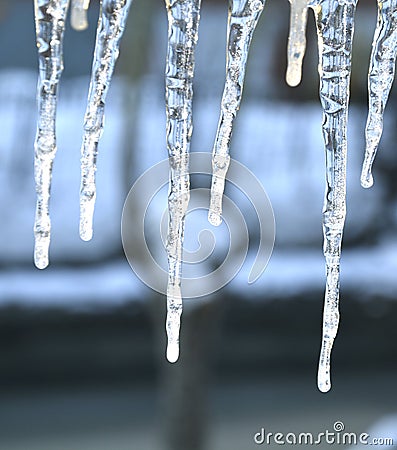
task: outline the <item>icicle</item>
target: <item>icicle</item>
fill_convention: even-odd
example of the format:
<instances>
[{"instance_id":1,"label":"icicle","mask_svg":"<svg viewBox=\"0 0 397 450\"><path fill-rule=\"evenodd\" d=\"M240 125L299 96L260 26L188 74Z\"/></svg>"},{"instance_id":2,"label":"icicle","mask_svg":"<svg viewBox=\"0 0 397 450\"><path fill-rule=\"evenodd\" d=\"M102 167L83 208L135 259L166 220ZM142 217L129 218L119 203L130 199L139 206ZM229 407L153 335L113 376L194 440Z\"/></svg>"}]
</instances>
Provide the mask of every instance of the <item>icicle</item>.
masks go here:
<instances>
[{"instance_id":1,"label":"icicle","mask_svg":"<svg viewBox=\"0 0 397 450\"><path fill-rule=\"evenodd\" d=\"M309 0L289 0L291 5L290 22L290 29L288 43L288 64L286 76L286 81L290 86L295 87L300 83L302 74L302 64L306 48L306 30L308 6Z\"/></svg>"},{"instance_id":2,"label":"icicle","mask_svg":"<svg viewBox=\"0 0 397 450\"><path fill-rule=\"evenodd\" d=\"M192 131L192 101L193 93L192 86L194 71L194 53L198 35L201 0L165 0L168 14L168 44L166 70L166 105L167 127L167 143L170 165L170 190L168 200L169 222L167 246L169 271L167 294L167 317L166 328L168 337L167 358L170 362L175 362L179 356L179 339L180 319L182 311L181 280L181 272L185 214L187 210L190 195L189 168L189 150Z\"/></svg>"},{"instance_id":3,"label":"icicle","mask_svg":"<svg viewBox=\"0 0 397 450\"><path fill-rule=\"evenodd\" d=\"M48 266L49 261L48 257L50 241L51 224L49 214L49 205L53 162L56 152L56 142L55 127L58 87L63 67L63 38L65 26L65 20L70 0L34 0L35 14L36 36L39 60L39 75L37 92L38 114L37 132L35 142L35 178L37 197L34 231L35 241L34 258L35 264L38 268L42 269Z\"/></svg>"},{"instance_id":4,"label":"icicle","mask_svg":"<svg viewBox=\"0 0 397 450\"><path fill-rule=\"evenodd\" d=\"M102 133L104 124L104 111L106 98L117 58L118 58L120 41L123 33L132 0L102 0L95 47L95 51L87 106L84 123L84 134L81 152L81 179L80 202L80 237L86 241L90 240L93 234L92 225L96 194L95 178L98 143Z\"/></svg>"},{"instance_id":5,"label":"icicle","mask_svg":"<svg viewBox=\"0 0 397 450\"><path fill-rule=\"evenodd\" d=\"M332 346L337 333L339 321L339 272L342 236L346 211L346 169L347 147L347 123L350 83L352 42L354 26L354 16L357 0L313 0L310 5L314 9L317 27L319 46L320 97L323 108L323 135L325 143L326 161L326 188L323 212L324 252L326 263L326 287L324 307L322 344L318 372L318 387L320 391L326 392L331 388L330 373L330 362Z\"/></svg>"},{"instance_id":6,"label":"icicle","mask_svg":"<svg viewBox=\"0 0 397 450\"><path fill-rule=\"evenodd\" d=\"M213 151L212 164L213 170L210 206L208 216L209 222L216 226L221 225L222 199L226 175L230 161L229 151L234 119L240 106L248 54L253 34L265 4L266 0L232 0L229 5L227 56L226 80L222 98L220 118Z\"/></svg>"},{"instance_id":7,"label":"icicle","mask_svg":"<svg viewBox=\"0 0 397 450\"><path fill-rule=\"evenodd\" d=\"M87 11L89 7L90 0L72 0L71 9L71 25L75 30L80 31L87 29L88 25L87 16Z\"/></svg>"},{"instance_id":8,"label":"icicle","mask_svg":"<svg viewBox=\"0 0 397 450\"><path fill-rule=\"evenodd\" d=\"M369 112L366 127L366 148L361 177L361 185L366 188L373 186L372 167L381 137L383 129L383 115L387 102L394 78L395 70L397 47L397 0L378 0L378 20L373 42L368 80L369 102Z\"/></svg>"}]
</instances>

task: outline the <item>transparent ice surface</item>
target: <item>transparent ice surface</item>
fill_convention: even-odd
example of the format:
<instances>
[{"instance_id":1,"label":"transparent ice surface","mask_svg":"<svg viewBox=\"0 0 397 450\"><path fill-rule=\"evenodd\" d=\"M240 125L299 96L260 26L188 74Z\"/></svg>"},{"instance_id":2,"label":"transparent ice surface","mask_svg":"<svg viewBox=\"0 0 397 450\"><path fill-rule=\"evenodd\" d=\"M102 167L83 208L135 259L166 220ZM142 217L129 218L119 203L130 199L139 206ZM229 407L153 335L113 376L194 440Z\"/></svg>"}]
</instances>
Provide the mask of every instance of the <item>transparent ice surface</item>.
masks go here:
<instances>
[{"instance_id":1,"label":"transparent ice surface","mask_svg":"<svg viewBox=\"0 0 397 450\"><path fill-rule=\"evenodd\" d=\"M378 19L373 41L368 80L369 102L369 110L366 128L366 147L364 160L361 177L361 183L363 187L368 188L373 185L372 166L377 152L383 129L383 115L394 79L397 49L397 0L378 0Z\"/></svg>"},{"instance_id":2,"label":"transparent ice surface","mask_svg":"<svg viewBox=\"0 0 397 450\"><path fill-rule=\"evenodd\" d=\"M298 85L300 83L302 74L302 64L306 48L306 34L307 16L309 0L289 0L291 5L290 20L290 28L288 42L288 63L286 76L286 80L289 85L293 87Z\"/></svg>"},{"instance_id":3,"label":"transparent ice surface","mask_svg":"<svg viewBox=\"0 0 397 450\"><path fill-rule=\"evenodd\" d=\"M56 116L58 89L60 79L63 69L63 39L65 27L65 21L70 0L35 0L34 4L36 36L39 64L39 75L37 91L38 114L37 131L34 146L35 150L34 167L37 198L34 231L35 242L34 255L34 261L36 266L41 269L47 267L49 262L49 251L51 227L49 212L49 206L52 172L53 162L56 152Z\"/></svg>"},{"instance_id":4,"label":"transparent ice surface","mask_svg":"<svg viewBox=\"0 0 397 450\"><path fill-rule=\"evenodd\" d=\"M213 173L212 180L210 206L208 216L209 222L216 226L221 225L222 201L226 175L230 161L229 153L233 127L233 122L239 110L243 88L246 67L249 50L253 34L265 4L266 0L232 0L229 5L227 51L226 78L221 105L221 112L217 132L213 149L212 164Z\"/></svg>"},{"instance_id":5,"label":"transparent ice surface","mask_svg":"<svg viewBox=\"0 0 397 450\"><path fill-rule=\"evenodd\" d=\"M168 42L166 68L166 109L167 131L167 144L170 166L170 184L168 200L169 217L167 247L169 271L167 293L167 312L166 329L168 338L167 353L167 359L171 362L175 362L179 356L179 337L180 321L182 310L181 277L184 228L184 221L190 197L189 162L189 153L192 130L192 100L193 96L194 56L198 35L198 29L200 14L201 0L166 0L166 5L168 17Z\"/></svg>"},{"instance_id":6,"label":"transparent ice surface","mask_svg":"<svg viewBox=\"0 0 397 450\"><path fill-rule=\"evenodd\" d=\"M357 0L314 0L309 4L314 10L317 28L319 52L320 98L323 109L323 135L325 146L326 172L326 187L323 211L324 254L326 262L326 287L323 318L323 331L318 373L318 387L320 391L327 392L331 388L330 371L330 362L333 343L337 333L339 321L339 289L340 261L342 238L346 212L346 170L347 148L347 124L350 89L351 59L352 43L354 27L354 17Z\"/></svg>"},{"instance_id":7,"label":"transparent ice surface","mask_svg":"<svg viewBox=\"0 0 397 450\"><path fill-rule=\"evenodd\" d=\"M95 178L98 148L98 144L103 131L105 102L118 56L120 43L127 19L129 10L132 0L102 0L97 32L90 86L89 90L87 107L85 112L83 144L81 150L81 176L80 199L80 237L86 241L91 240L93 233L93 218L96 195L96 185Z\"/></svg>"}]
</instances>

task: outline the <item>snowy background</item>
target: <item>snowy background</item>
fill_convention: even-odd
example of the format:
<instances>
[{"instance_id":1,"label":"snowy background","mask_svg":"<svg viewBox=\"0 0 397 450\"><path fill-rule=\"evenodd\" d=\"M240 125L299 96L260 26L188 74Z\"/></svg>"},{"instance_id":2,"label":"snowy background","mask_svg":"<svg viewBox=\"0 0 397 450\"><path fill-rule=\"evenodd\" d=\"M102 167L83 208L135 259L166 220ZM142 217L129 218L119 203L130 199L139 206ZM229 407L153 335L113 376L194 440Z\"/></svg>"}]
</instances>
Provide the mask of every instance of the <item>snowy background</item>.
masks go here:
<instances>
[{"instance_id":1,"label":"snowy background","mask_svg":"<svg viewBox=\"0 0 397 450\"><path fill-rule=\"evenodd\" d=\"M33 226L35 202L33 171L33 143L35 134L37 65L31 1L1 1L0 6L0 207L0 352L1 412L0 449L158 449L255 449L252 436L262 425L273 431L321 431L340 418L351 431L364 432L377 426L386 437L397 428L393 378L397 369L397 342L394 323L397 318L397 210L396 99L393 93L385 116L385 129L374 171L376 185L370 190L361 189L359 178L364 149L364 131L366 116L366 74L375 19L375 2L362 1L358 9L349 124L348 209L342 261L341 290L342 313L341 330L334 349L334 388L326 397L316 391L315 374L320 341L323 292L325 280L322 247L321 212L324 188L324 158L321 131L321 111L317 96L317 54L313 21L310 16L303 82L296 90L284 86L288 16L288 1L269 0L252 44L243 99L232 141L231 156L248 167L262 183L273 205L276 223L275 251L263 276L251 286L246 281L255 247L237 277L208 302L188 303L182 327L182 359L176 367L164 364L164 299L145 287L133 273L122 251L120 232L122 207L131 185L145 170L166 157L163 71L166 46L166 18L164 6L149 0L134 1L115 76L107 101L105 131L100 143L97 178L98 191L93 240L87 244L78 238L78 210L80 145L98 8L94 1L90 11L90 29L79 34L68 27L65 37L65 71L61 82L57 126L58 151L54 167L51 204L52 232L49 268L42 272L33 267ZM204 1L197 54L192 151L210 152L216 130L224 76L226 17L226 2ZM160 217L166 205L158 201ZM254 224L249 238L256 240Z\"/></svg>"}]
</instances>

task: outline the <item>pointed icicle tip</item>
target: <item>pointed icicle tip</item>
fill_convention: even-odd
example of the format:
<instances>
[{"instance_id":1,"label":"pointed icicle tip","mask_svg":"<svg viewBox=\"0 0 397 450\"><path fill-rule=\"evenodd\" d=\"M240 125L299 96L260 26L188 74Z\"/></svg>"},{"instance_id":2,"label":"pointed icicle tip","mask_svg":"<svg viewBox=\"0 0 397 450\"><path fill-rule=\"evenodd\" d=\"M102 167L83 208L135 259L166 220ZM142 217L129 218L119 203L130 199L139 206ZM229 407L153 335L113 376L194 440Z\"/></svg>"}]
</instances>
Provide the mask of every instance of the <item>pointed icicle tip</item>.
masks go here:
<instances>
[{"instance_id":1,"label":"pointed icicle tip","mask_svg":"<svg viewBox=\"0 0 397 450\"><path fill-rule=\"evenodd\" d=\"M320 364L318 371L317 384L319 391L323 393L327 393L331 388L330 371L329 367L324 367Z\"/></svg>"},{"instance_id":2,"label":"pointed icicle tip","mask_svg":"<svg viewBox=\"0 0 397 450\"><path fill-rule=\"evenodd\" d=\"M82 31L88 29L87 11L89 7L90 0L72 0L71 15L71 27L77 31Z\"/></svg>"},{"instance_id":3,"label":"pointed icicle tip","mask_svg":"<svg viewBox=\"0 0 397 450\"><path fill-rule=\"evenodd\" d=\"M361 180L361 185L362 187L367 189L372 187L374 183L374 180L372 175L371 172L363 171L361 177L360 182Z\"/></svg>"},{"instance_id":4,"label":"pointed icicle tip","mask_svg":"<svg viewBox=\"0 0 397 450\"><path fill-rule=\"evenodd\" d=\"M167 351L167 360L171 363L176 363L179 358L179 345L177 344L168 344Z\"/></svg>"},{"instance_id":5,"label":"pointed icicle tip","mask_svg":"<svg viewBox=\"0 0 397 450\"><path fill-rule=\"evenodd\" d=\"M85 10L73 9L72 8L71 19L71 25L74 30L79 31L83 31L87 29L88 27L87 14Z\"/></svg>"},{"instance_id":6,"label":"pointed icicle tip","mask_svg":"<svg viewBox=\"0 0 397 450\"><path fill-rule=\"evenodd\" d=\"M318 384L318 388L320 392L325 393L329 392L331 388L331 384L328 382L320 382L319 380Z\"/></svg>"},{"instance_id":7,"label":"pointed icicle tip","mask_svg":"<svg viewBox=\"0 0 397 450\"><path fill-rule=\"evenodd\" d=\"M42 239L38 238L35 243L34 254L34 263L37 268L41 270L46 268L49 264L49 252L50 240L49 238L45 239Z\"/></svg>"},{"instance_id":8,"label":"pointed icicle tip","mask_svg":"<svg viewBox=\"0 0 397 450\"><path fill-rule=\"evenodd\" d=\"M215 212L210 210L208 214L208 220L210 224L217 227L217 226L221 225L222 221L222 219L220 215Z\"/></svg>"},{"instance_id":9,"label":"pointed icicle tip","mask_svg":"<svg viewBox=\"0 0 397 450\"><path fill-rule=\"evenodd\" d=\"M86 229L80 229L80 237L83 241L87 241L86 242L91 240L93 236L93 232L92 228L90 229Z\"/></svg>"},{"instance_id":10,"label":"pointed icicle tip","mask_svg":"<svg viewBox=\"0 0 397 450\"><path fill-rule=\"evenodd\" d=\"M301 82L302 76L301 68L301 64L298 62L294 62L289 65L287 69L286 77L286 81L287 83L290 87L294 87L298 86Z\"/></svg>"},{"instance_id":11,"label":"pointed icicle tip","mask_svg":"<svg viewBox=\"0 0 397 450\"><path fill-rule=\"evenodd\" d=\"M291 8L290 13L290 28L289 32L287 56L288 62L286 76L286 81L289 86L294 87L298 86L300 84L302 77L302 66L306 48L306 32L307 20L308 0L289 0Z\"/></svg>"},{"instance_id":12,"label":"pointed icicle tip","mask_svg":"<svg viewBox=\"0 0 397 450\"><path fill-rule=\"evenodd\" d=\"M35 258L35 265L38 269L42 270L48 267L49 263L48 257L47 259L41 259L39 260Z\"/></svg>"}]
</instances>

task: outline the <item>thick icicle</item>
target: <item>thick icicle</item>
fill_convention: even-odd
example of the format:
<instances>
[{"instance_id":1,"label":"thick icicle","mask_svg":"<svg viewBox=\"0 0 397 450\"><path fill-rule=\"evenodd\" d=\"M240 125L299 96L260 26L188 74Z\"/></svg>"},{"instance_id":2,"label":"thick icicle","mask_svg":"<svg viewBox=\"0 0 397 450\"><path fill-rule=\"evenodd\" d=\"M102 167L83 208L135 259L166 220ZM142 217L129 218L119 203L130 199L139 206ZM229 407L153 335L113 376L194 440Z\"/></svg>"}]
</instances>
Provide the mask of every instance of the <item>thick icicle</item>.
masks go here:
<instances>
[{"instance_id":1,"label":"thick icicle","mask_svg":"<svg viewBox=\"0 0 397 450\"><path fill-rule=\"evenodd\" d=\"M75 30L80 31L85 30L88 26L87 15L87 11L89 7L90 0L72 0L71 7L71 25Z\"/></svg>"},{"instance_id":2,"label":"thick icicle","mask_svg":"<svg viewBox=\"0 0 397 450\"><path fill-rule=\"evenodd\" d=\"M102 0L95 47L95 51L87 107L84 122L84 134L81 152L81 177L80 200L80 237L86 241L91 239L93 234L92 225L96 194L95 176L98 144L104 127L104 111L106 98L119 52L120 41L124 30L129 10L132 0Z\"/></svg>"},{"instance_id":3,"label":"thick icicle","mask_svg":"<svg viewBox=\"0 0 397 450\"><path fill-rule=\"evenodd\" d=\"M288 64L286 76L286 82L291 86L296 86L300 83L302 74L302 64L306 49L306 30L308 6L309 0L289 0L291 5L290 22L290 29L288 43Z\"/></svg>"},{"instance_id":4,"label":"thick icicle","mask_svg":"<svg viewBox=\"0 0 397 450\"><path fill-rule=\"evenodd\" d=\"M39 75L37 92L38 114L37 132L35 142L35 178L37 197L34 231L35 240L34 259L36 266L41 269L47 267L49 261L48 257L50 241L51 224L49 214L49 205L53 162L56 152L56 132L55 128L58 87L63 67L63 38L65 26L65 21L68 8L69 0L35 0L34 4L35 14L36 36L39 60Z\"/></svg>"},{"instance_id":5,"label":"thick icicle","mask_svg":"<svg viewBox=\"0 0 397 450\"><path fill-rule=\"evenodd\" d=\"M326 161L326 188L323 212L324 253L326 261L326 287L324 307L322 343L318 371L318 387L320 391L326 392L331 388L330 373L330 362L332 346L337 333L339 321L339 278L341 245L346 212L346 169L347 147L347 124L350 87L351 55L354 26L354 16L357 0L313 0L310 6L314 9L317 27L319 46L320 97L323 108L323 135L325 143Z\"/></svg>"},{"instance_id":6,"label":"thick icicle","mask_svg":"<svg viewBox=\"0 0 397 450\"><path fill-rule=\"evenodd\" d=\"M378 0L378 20L373 42L368 80L369 102L369 112L366 127L366 147L364 160L361 177L361 183L363 187L368 188L373 185L372 167L381 137L383 129L383 115L394 79L397 49L397 0Z\"/></svg>"},{"instance_id":7,"label":"thick icicle","mask_svg":"<svg viewBox=\"0 0 397 450\"><path fill-rule=\"evenodd\" d=\"M221 112L212 157L212 166L213 170L210 206L208 216L210 223L216 226L221 224L222 202L226 175L230 161L229 151L234 119L240 106L248 54L253 34L265 4L266 0L232 0L229 4L228 35L227 52L226 77L221 106Z\"/></svg>"},{"instance_id":8,"label":"thick icicle","mask_svg":"<svg viewBox=\"0 0 397 450\"><path fill-rule=\"evenodd\" d=\"M175 362L179 356L179 338L180 320L182 311L181 276L184 227L184 220L190 198L189 163L189 151L192 132L192 102L193 92L192 85L194 73L194 55L198 34L201 0L165 0L168 14L168 42L166 72L166 107L167 129L167 146L170 164L170 187L168 200L169 218L167 246L169 272L167 294L167 314L166 329L168 338L167 359L171 362Z\"/></svg>"}]
</instances>

